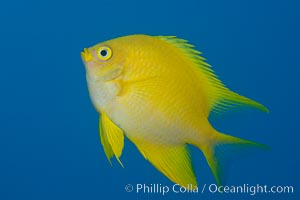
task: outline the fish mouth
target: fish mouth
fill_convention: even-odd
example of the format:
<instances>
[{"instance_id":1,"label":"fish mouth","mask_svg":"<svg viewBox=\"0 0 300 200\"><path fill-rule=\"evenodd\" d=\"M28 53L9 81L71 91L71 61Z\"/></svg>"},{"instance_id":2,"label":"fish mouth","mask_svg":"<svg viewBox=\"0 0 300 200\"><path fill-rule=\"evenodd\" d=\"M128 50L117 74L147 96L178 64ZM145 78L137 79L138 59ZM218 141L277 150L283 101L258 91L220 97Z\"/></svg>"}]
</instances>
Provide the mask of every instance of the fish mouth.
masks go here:
<instances>
[{"instance_id":1,"label":"fish mouth","mask_svg":"<svg viewBox=\"0 0 300 200\"><path fill-rule=\"evenodd\" d=\"M81 56L84 62L91 62L89 61L93 60L93 56L92 55L88 48L83 48L85 49L81 52Z\"/></svg>"}]
</instances>

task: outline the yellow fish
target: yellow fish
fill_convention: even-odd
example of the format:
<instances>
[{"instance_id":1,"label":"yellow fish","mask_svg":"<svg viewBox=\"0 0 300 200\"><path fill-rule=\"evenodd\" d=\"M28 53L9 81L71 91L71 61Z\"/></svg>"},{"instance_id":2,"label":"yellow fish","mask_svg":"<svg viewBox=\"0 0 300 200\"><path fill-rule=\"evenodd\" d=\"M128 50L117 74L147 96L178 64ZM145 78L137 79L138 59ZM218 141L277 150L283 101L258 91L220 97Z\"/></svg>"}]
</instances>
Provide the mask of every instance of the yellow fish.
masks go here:
<instances>
[{"instance_id":1,"label":"yellow fish","mask_svg":"<svg viewBox=\"0 0 300 200\"><path fill-rule=\"evenodd\" d=\"M194 47L185 40L172 36L129 35L104 42L89 48L85 48L81 55L85 68L89 92L93 105L100 114L100 120L99 125L101 142L108 160L115 156L119 163L123 166L120 160L124 143L124 135L134 143L143 156L161 172L172 181L182 186L197 185L191 162L190 155L187 148L187 144L194 145L202 151L213 174L218 184L222 184L223 178L223 162L224 154L222 146L250 146L266 147L260 144L230 136L219 132L211 126L208 117L212 111L220 112L228 108L239 105L255 107L265 112L269 112L263 105L231 91L222 83L214 73L211 67Z\"/></svg>"}]
</instances>

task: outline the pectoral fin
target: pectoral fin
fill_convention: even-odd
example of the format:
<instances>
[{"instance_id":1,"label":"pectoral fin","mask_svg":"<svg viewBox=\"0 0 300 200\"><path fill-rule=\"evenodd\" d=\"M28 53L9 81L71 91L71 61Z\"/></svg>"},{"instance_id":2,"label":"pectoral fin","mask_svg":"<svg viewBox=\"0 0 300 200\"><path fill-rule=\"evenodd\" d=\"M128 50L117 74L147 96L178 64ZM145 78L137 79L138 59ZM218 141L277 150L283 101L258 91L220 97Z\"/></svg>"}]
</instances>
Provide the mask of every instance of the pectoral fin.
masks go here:
<instances>
[{"instance_id":1,"label":"pectoral fin","mask_svg":"<svg viewBox=\"0 0 300 200\"><path fill-rule=\"evenodd\" d=\"M142 145L137 144L134 142L144 157L151 163L161 172L171 180L174 182L186 187L190 184L197 187L197 184L191 163L189 153L185 145L177 146L166 146L154 144L147 144L143 143Z\"/></svg>"},{"instance_id":2,"label":"pectoral fin","mask_svg":"<svg viewBox=\"0 0 300 200\"><path fill-rule=\"evenodd\" d=\"M123 167L123 165L119 158L122 154L122 152L124 144L124 135L122 130L111 121L105 113L101 113L101 115L99 123L99 127L101 143L104 149L106 155L110 163L110 158L114 155L122 167Z\"/></svg>"}]
</instances>

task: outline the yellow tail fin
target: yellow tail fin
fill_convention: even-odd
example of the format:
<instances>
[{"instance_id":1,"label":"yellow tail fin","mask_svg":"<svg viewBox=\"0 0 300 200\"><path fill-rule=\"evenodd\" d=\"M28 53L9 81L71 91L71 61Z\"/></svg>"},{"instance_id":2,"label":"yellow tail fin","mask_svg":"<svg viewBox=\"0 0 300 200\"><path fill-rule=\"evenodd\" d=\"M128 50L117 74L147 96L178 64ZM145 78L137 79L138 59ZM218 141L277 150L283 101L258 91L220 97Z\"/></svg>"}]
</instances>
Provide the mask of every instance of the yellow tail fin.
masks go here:
<instances>
[{"instance_id":1,"label":"yellow tail fin","mask_svg":"<svg viewBox=\"0 0 300 200\"><path fill-rule=\"evenodd\" d=\"M246 140L235 137L221 133L216 132L216 136L214 141L208 145L199 147L202 151L209 165L216 180L218 185L222 185L226 179L226 173L230 161L235 158L240 153L247 149L256 148L270 149L265 145Z\"/></svg>"}]
</instances>

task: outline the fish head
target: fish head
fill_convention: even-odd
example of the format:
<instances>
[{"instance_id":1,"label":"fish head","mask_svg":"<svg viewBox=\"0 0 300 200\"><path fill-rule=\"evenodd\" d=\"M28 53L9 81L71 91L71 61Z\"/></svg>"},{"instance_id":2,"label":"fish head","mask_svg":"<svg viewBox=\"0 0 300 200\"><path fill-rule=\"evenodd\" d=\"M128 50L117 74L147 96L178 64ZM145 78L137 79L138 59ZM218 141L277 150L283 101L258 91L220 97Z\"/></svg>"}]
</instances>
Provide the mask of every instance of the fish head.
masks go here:
<instances>
[{"instance_id":1,"label":"fish head","mask_svg":"<svg viewBox=\"0 0 300 200\"><path fill-rule=\"evenodd\" d=\"M120 80L124 74L124 70L127 52L125 47L116 40L113 40L100 43L88 48L84 48L84 49L81 53L81 57L85 67L86 73L86 77L90 96L93 104L98 111L103 110L109 104L113 104L113 100L119 93L121 89L120 84Z\"/></svg>"},{"instance_id":2,"label":"fish head","mask_svg":"<svg viewBox=\"0 0 300 200\"><path fill-rule=\"evenodd\" d=\"M94 46L89 48L85 48L81 53L81 57L86 69L87 78L93 81L108 81L112 80L116 78L121 74L124 64L124 54L125 54L123 49L118 47L115 43L109 41L104 43L100 43Z\"/></svg>"},{"instance_id":3,"label":"fish head","mask_svg":"<svg viewBox=\"0 0 300 200\"><path fill-rule=\"evenodd\" d=\"M130 35L106 41L85 49L80 53L86 70L86 77L88 85L89 93L93 103L98 110L103 109L103 105L113 104L115 97L128 94L123 91L130 91L123 88L135 84L142 85L142 82L147 82L147 84L158 84L151 82L157 77L161 76L161 70L166 74L166 69L164 72L161 67L161 58L166 59L166 54L160 52L165 48L160 47L160 41L150 36L142 35ZM157 41L158 45L154 45ZM148 93L151 93L149 89Z\"/></svg>"}]
</instances>

